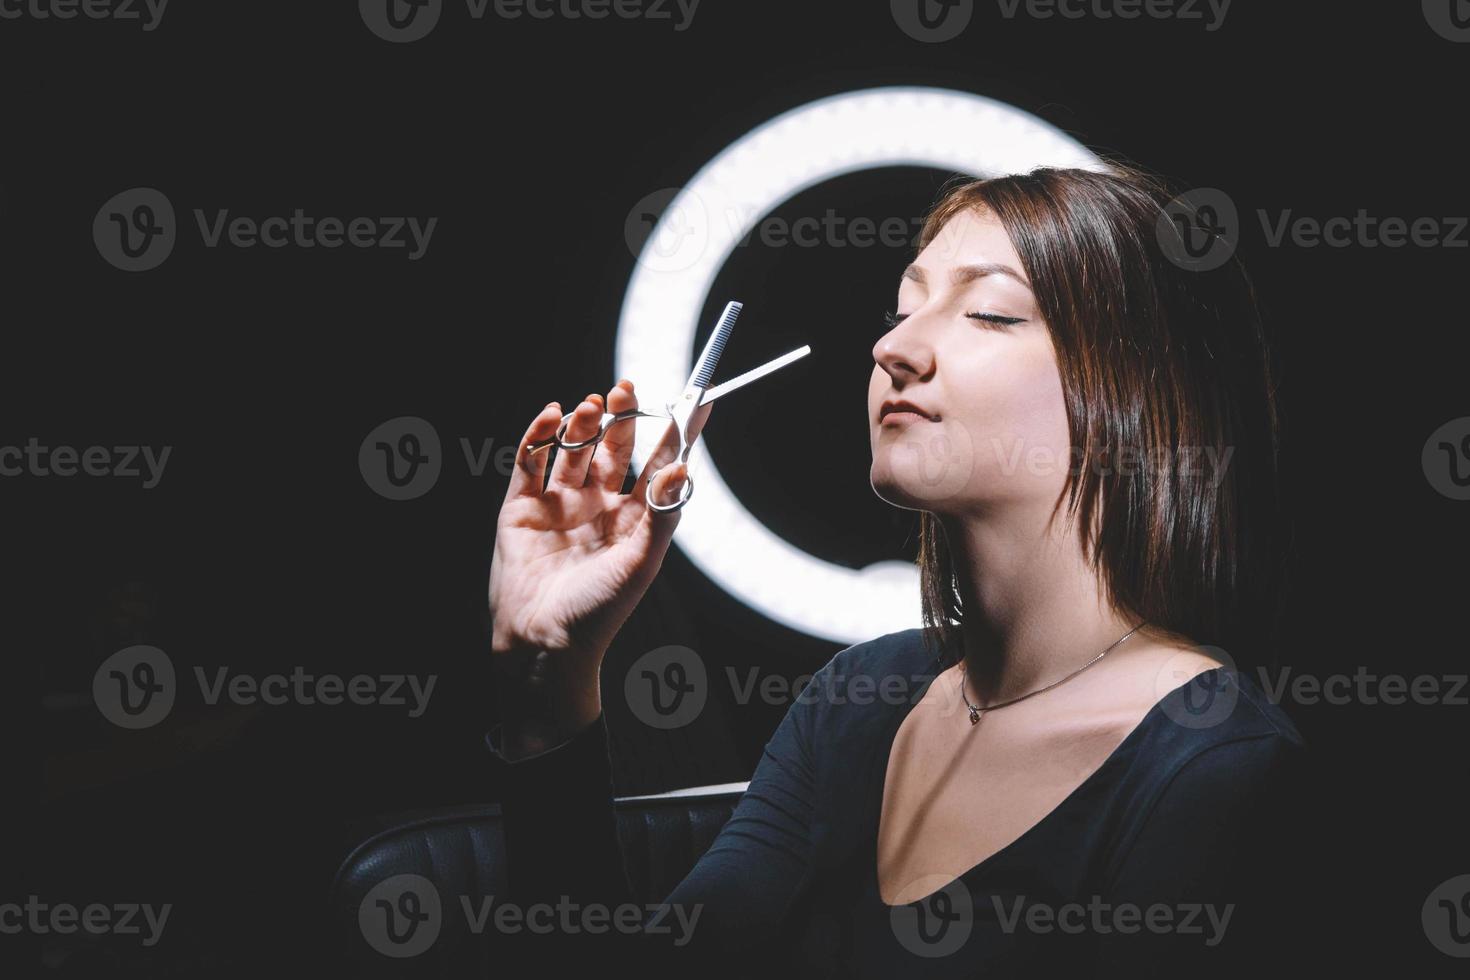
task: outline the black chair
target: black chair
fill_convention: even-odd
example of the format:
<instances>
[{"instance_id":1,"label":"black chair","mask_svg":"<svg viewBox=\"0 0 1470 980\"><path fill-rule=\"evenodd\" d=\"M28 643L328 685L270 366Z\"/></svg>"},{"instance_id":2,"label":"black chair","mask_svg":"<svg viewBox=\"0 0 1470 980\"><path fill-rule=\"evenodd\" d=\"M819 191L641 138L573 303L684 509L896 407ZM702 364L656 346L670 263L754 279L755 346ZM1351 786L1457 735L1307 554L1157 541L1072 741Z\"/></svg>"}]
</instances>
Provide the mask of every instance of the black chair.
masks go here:
<instances>
[{"instance_id":1,"label":"black chair","mask_svg":"<svg viewBox=\"0 0 1470 980\"><path fill-rule=\"evenodd\" d=\"M496 948L493 924L476 931L466 909L479 910L487 898L506 893L506 857L499 805L493 804L401 816L353 848L334 878L331 900L342 964L354 978L457 978L494 975ZM717 835L748 786L747 782L688 788L660 794L615 798L615 809L636 903L662 901L689 872Z\"/></svg>"}]
</instances>

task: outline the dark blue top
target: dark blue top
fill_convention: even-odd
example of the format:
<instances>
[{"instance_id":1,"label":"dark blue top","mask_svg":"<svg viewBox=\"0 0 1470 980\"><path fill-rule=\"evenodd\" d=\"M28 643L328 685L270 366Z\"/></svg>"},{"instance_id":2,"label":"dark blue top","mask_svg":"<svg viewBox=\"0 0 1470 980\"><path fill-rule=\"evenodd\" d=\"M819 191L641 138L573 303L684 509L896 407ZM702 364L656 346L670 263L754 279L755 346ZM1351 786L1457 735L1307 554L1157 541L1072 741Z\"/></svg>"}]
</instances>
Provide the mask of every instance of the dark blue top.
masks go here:
<instances>
[{"instance_id":1,"label":"dark blue top","mask_svg":"<svg viewBox=\"0 0 1470 980\"><path fill-rule=\"evenodd\" d=\"M1014 841L926 898L896 908L884 904L878 891L876 841L889 752L900 724L943 666L915 628L856 644L834 655L796 699L768 743L747 790L713 844L663 903L700 916L684 929L669 909L644 918L661 929L542 937L543 951L591 953L600 967L626 956L635 975L648 976L655 962L751 977L1045 977L1234 976L1262 964L1273 943L1292 941L1289 855L1302 843L1291 798L1305 745L1293 724L1250 678L1227 666L1200 673L1158 701L1104 762L1055 808ZM506 790L502 802L512 900L620 904L632 902L615 825L606 730L601 716L592 726L544 753L510 763L496 751L496 730L486 740Z\"/></svg>"}]
</instances>

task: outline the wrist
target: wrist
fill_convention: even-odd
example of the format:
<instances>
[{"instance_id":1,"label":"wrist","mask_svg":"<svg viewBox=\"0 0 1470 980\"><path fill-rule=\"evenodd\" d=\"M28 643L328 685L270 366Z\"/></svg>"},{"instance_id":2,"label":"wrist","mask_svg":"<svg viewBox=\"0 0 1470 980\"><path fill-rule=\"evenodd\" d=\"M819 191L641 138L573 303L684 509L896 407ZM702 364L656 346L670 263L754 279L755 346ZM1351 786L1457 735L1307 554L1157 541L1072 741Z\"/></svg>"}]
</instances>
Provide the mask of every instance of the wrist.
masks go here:
<instances>
[{"instance_id":1,"label":"wrist","mask_svg":"<svg viewBox=\"0 0 1470 980\"><path fill-rule=\"evenodd\" d=\"M498 707L507 746L520 739L556 744L582 731L602 714L599 677L601 657L570 651L550 651L538 650L496 655L497 693Z\"/></svg>"}]
</instances>

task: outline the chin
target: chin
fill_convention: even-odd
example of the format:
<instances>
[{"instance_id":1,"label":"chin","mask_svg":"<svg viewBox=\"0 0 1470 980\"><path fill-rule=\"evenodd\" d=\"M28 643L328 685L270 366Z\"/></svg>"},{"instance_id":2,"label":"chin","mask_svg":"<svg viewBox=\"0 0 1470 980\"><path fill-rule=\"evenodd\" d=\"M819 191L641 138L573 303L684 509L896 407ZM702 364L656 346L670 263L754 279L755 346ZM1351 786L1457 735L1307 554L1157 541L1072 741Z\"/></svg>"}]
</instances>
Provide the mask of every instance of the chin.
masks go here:
<instances>
[{"instance_id":1,"label":"chin","mask_svg":"<svg viewBox=\"0 0 1470 980\"><path fill-rule=\"evenodd\" d=\"M931 425L914 425L901 430L875 433L870 481L875 493L882 499L896 506L919 510L942 510L948 502L951 507L970 495L976 468L975 455L963 428L955 429L940 423Z\"/></svg>"}]
</instances>

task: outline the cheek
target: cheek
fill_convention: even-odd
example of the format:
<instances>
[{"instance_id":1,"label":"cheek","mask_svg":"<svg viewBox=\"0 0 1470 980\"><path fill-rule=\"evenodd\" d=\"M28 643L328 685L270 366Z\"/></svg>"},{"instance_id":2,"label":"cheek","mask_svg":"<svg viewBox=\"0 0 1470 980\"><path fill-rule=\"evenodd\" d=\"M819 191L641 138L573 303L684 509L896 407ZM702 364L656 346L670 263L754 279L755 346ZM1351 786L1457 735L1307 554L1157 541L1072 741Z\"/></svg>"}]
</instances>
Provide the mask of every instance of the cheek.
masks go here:
<instances>
[{"instance_id":1,"label":"cheek","mask_svg":"<svg viewBox=\"0 0 1470 980\"><path fill-rule=\"evenodd\" d=\"M1024 468L1018 472L1041 475L1065 464L1070 443L1062 385L1049 342L1031 349L1010 351L1005 359L987 363L980 382L973 386L978 396L965 399L963 423L973 439L981 467L1001 466L1010 472L1018 464Z\"/></svg>"}]
</instances>

